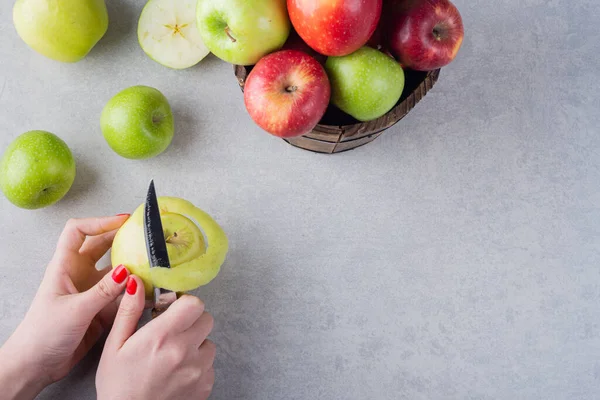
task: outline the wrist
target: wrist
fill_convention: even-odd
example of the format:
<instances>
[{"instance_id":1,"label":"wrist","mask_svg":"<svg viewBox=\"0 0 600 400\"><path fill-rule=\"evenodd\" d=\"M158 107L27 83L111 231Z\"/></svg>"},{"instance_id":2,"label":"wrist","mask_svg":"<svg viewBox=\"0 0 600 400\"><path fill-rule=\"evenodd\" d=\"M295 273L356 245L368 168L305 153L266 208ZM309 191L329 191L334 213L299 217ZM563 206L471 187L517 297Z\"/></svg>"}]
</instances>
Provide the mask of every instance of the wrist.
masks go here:
<instances>
[{"instance_id":1,"label":"wrist","mask_svg":"<svg viewBox=\"0 0 600 400\"><path fill-rule=\"evenodd\" d=\"M28 356L26 352L20 352L11 342L10 338L7 343L0 348L0 390L2 393L2 398L13 400L30 400L35 398L49 383L39 371L39 366L35 366L35 361Z\"/></svg>"}]
</instances>

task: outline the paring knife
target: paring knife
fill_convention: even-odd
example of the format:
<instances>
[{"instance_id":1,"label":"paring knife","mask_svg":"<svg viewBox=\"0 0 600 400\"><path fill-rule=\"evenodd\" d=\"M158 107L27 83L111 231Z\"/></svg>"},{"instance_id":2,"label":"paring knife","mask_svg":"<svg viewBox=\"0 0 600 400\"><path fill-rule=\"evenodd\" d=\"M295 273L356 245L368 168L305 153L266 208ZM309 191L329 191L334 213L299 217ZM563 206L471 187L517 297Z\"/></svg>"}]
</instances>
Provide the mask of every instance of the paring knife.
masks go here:
<instances>
[{"instance_id":1,"label":"paring knife","mask_svg":"<svg viewBox=\"0 0 600 400\"><path fill-rule=\"evenodd\" d=\"M149 186L146 199L144 213L144 229L150 269L151 268L171 268L171 266L167 250L156 192L154 182L152 179ZM166 311L171 304L177 300L177 293L170 290L155 287L153 295L152 314L153 319Z\"/></svg>"}]
</instances>

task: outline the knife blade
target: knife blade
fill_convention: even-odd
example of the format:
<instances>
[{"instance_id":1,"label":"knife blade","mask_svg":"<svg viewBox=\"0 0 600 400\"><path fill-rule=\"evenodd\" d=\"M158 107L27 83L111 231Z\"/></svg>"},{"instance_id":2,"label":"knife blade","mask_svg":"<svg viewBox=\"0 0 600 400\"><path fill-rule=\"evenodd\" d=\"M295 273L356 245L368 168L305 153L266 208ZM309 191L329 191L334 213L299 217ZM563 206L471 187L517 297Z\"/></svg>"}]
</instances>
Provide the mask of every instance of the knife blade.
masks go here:
<instances>
[{"instance_id":1,"label":"knife blade","mask_svg":"<svg viewBox=\"0 0 600 400\"><path fill-rule=\"evenodd\" d=\"M155 181L151 180L147 193L144 211L144 228L149 264L150 268L171 268L160 213L154 182ZM152 316L153 319L163 313L177 298L177 294L171 290L155 287L153 293Z\"/></svg>"}]
</instances>

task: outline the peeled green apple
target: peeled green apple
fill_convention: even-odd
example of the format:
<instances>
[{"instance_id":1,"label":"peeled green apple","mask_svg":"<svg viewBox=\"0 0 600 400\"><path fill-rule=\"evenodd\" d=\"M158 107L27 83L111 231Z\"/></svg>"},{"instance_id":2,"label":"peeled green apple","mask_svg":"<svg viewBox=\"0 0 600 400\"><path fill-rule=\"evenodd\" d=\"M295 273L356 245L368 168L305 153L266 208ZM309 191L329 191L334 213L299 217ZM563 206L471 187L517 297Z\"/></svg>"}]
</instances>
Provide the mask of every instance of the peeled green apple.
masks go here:
<instances>
[{"instance_id":1,"label":"peeled green apple","mask_svg":"<svg viewBox=\"0 0 600 400\"><path fill-rule=\"evenodd\" d=\"M143 280L147 297L151 297L154 286L178 292L186 292L207 284L217 276L228 252L228 239L225 233L213 218L187 200L174 197L159 197L158 200L171 268L150 268L147 253L143 222L144 204L138 207L117 233L112 246L111 261L113 266L123 265Z\"/></svg>"},{"instance_id":2,"label":"peeled green apple","mask_svg":"<svg viewBox=\"0 0 600 400\"><path fill-rule=\"evenodd\" d=\"M285 43L290 33L291 25L287 11L286 0L199 0L197 7L197 25L204 42L213 54L227 62L239 65L254 65L264 56L281 48Z\"/></svg>"},{"instance_id":3,"label":"peeled green apple","mask_svg":"<svg viewBox=\"0 0 600 400\"><path fill-rule=\"evenodd\" d=\"M196 24L196 8L197 0L149 0L142 12L138 22L138 40L143 51L152 59L160 64L173 69L184 69L196 65L210 53L199 34Z\"/></svg>"},{"instance_id":4,"label":"peeled green apple","mask_svg":"<svg viewBox=\"0 0 600 400\"><path fill-rule=\"evenodd\" d=\"M105 34L108 28L109 18L104 0L17 0L13 8L13 21L18 34L27 45L39 53L51 59L58 61L72 63L77 62L84 58Z\"/></svg>"},{"instance_id":5,"label":"peeled green apple","mask_svg":"<svg viewBox=\"0 0 600 400\"><path fill-rule=\"evenodd\" d=\"M391 57L380 51L364 45L362 48L346 56L334 57L329 57L325 67L331 83L332 89L331 101L336 107L360 121L368 121L381 117L393 108L401 97L405 84L405 76L402 67Z\"/></svg>"},{"instance_id":6,"label":"peeled green apple","mask_svg":"<svg viewBox=\"0 0 600 400\"><path fill-rule=\"evenodd\" d=\"M69 148L65 142L53 133L38 130L23 133L12 142L5 151L0 162L0 188L9 201L20 208L29 209L40 209L51 205L62 199L70 189L76 176L76 165L75 160Z\"/></svg>"},{"instance_id":7,"label":"peeled green apple","mask_svg":"<svg viewBox=\"0 0 600 400\"><path fill-rule=\"evenodd\" d=\"M132 159L146 159L154 157L165 151L172 141L174 134L174 122L172 110L166 97L158 90L154 88L140 85L127 88L115 95L105 106L102 112L100 122L102 132L105 139L113 151L125 158Z\"/></svg>"}]
</instances>

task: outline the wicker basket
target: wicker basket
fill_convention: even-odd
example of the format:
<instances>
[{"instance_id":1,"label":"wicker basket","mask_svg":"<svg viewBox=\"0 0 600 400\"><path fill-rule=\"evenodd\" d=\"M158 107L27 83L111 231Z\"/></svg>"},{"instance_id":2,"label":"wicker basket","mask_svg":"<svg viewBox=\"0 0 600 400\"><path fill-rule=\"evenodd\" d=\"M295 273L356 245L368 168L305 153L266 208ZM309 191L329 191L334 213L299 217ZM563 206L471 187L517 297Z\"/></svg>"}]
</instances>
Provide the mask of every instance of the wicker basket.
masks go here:
<instances>
[{"instance_id":1,"label":"wicker basket","mask_svg":"<svg viewBox=\"0 0 600 400\"><path fill-rule=\"evenodd\" d=\"M427 72L420 72L409 70L405 70L405 87L401 98L395 107L382 117L368 122L360 122L331 105L328 109L318 125L308 134L298 137L283 139L288 143L296 147L315 152L329 154L338 153L354 149L374 141L387 129L394 125L407 115L434 85L437 81L440 73L440 69ZM241 89L243 90L248 75L252 67L235 65L234 71Z\"/></svg>"}]
</instances>

